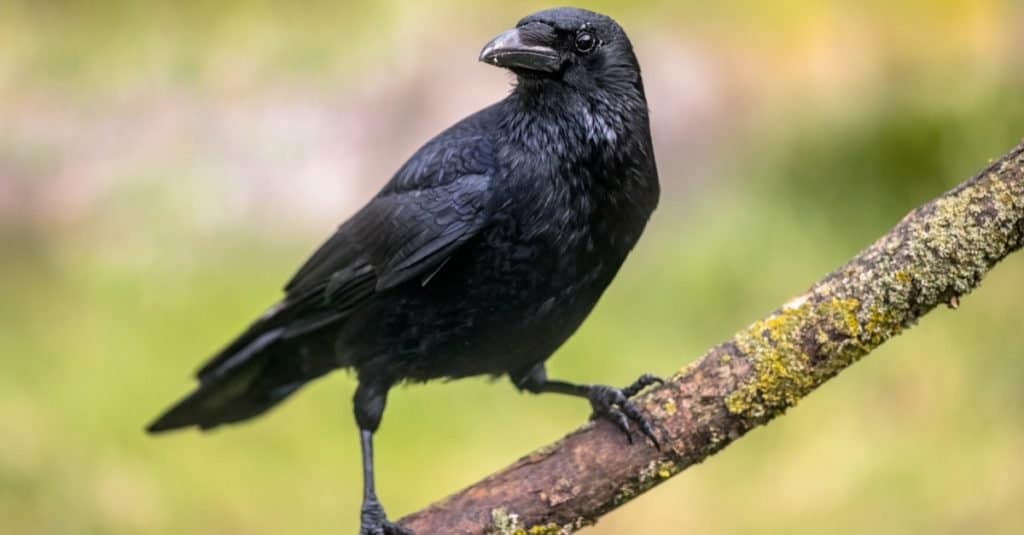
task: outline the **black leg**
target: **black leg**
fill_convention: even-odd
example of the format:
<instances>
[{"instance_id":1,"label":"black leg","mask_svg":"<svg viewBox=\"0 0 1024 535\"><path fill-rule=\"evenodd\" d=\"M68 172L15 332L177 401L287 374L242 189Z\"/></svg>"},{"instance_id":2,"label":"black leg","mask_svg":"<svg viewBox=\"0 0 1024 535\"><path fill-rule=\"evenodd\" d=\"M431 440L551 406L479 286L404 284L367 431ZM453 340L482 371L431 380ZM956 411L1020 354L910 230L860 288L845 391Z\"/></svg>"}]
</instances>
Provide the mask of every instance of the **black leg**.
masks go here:
<instances>
[{"instance_id":1,"label":"black leg","mask_svg":"<svg viewBox=\"0 0 1024 535\"><path fill-rule=\"evenodd\" d=\"M373 384L360 383L354 398L355 415L360 431L364 487L361 517L360 535L412 535L411 532L392 523L388 519L375 493L373 450L373 435L379 426L383 413L388 388Z\"/></svg>"},{"instance_id":2,"label":"black leg","mask_svg":"<svg viewBox=\"0 0 1024 535\"><path fill-rule=\"evenodd\" d=\"M655 447L660 449L660 445L649 422L629 398L635 395L648 386L663 383L661 379L647 373L640 377L630 385L621 389L603 385L581 385L560 381L548 380L544 365L540 364L521 374L509 374L517 388L535 393L556 393L587 398L593 409L591 419L603 418L610 421L623 431L629 443L633 443L630 421L640 428L641 433L651 440Z\"/></svg>"}]
</instances>

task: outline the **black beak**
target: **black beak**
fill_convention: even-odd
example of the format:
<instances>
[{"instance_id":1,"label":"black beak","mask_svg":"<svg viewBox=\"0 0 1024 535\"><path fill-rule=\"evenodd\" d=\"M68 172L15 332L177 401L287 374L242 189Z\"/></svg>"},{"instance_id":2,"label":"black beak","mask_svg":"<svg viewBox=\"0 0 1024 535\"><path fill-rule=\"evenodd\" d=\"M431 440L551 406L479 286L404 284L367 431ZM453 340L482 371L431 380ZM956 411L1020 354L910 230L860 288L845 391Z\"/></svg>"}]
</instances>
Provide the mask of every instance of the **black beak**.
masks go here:
<instances>
[{"instance_id":1,"label":"black beak","mask_svg":"<svg viewBox=\"0 0 1024 535\"><path fill-rule=\"evenodd\" d=\"M496 37L483 48L479 57L480 61L497 66L512 69L521 69L544 72L554 72L560 68L561 62L558 53L550 47L524 43L519 29L513 29L505 32Z\"/></svg>"}]
</instances>

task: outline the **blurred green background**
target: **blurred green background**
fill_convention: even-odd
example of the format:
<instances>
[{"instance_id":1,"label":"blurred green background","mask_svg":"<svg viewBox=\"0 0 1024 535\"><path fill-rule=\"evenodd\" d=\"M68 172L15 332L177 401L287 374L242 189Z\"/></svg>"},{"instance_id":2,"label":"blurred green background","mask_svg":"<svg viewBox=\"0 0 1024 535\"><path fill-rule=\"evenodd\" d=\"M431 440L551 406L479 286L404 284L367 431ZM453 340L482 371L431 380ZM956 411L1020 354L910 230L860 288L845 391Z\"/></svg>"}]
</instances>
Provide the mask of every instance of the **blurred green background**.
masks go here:
<instances>
[{"instance_id":1,"label":"blurred green background","mask_svg":"<svg viewBox=\"0 0 1024 535\"><path fill-rule=\"evenodd\" d=\"M357 438L349 404L354 379L340 372L316 383L263 419L203 436L189 432L153 440L142 426L191 386L189 372L278 296L281 283L330 230L364 201L429 135L506 93L509 76L475 61L480 46L542 3L316 1L99 2L6 0L0 3L0 296L0 532L16 534L204 534L355 533L361 488ZM1024 4L1010 0L704 2L699 1L591 2L585 6L612 14L630 32L645 72L665 198L645 238L592 317L550 363L552 376L621 385L646 370L667 375L803 289L875 239L907 211L973 174L1024 137ZM1021 533L1024 528L1024 329L1024 255L1000 265L958 311L938 310L774 423L604 519L591 533ZM577 400L520 395L505 382L469 381L399 389L392 396L378 441L379 487L391 516L402 516L480 478L584 421L588 408Z\"/></svg>"}]
</instances>

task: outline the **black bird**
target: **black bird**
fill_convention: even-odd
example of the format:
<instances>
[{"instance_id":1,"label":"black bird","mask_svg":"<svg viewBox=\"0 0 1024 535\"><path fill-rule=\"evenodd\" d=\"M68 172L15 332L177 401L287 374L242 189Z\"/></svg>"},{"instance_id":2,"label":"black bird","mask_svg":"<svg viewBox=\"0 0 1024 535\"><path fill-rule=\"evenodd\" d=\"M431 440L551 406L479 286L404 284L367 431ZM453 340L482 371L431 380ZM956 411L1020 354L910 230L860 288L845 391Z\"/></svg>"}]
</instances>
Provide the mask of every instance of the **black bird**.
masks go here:
<instances>
[{"instance_id":1,"label":"black bird","mask_svg":"<svg viewBox=\"0 0 1024 535\"><path fill-rule=\"evenodd\" d=\"M458 122L421 147L371 201L336 231L285 285L285 297L198 371L199 386L148 427L151 433L192 426L205 430L260 415L310 381L338 368L353 368L359 377L353 405L362 440L364 489L360 534L369 535L407 533L388 520L374 492L372 438L380 423L389 389L399 383L481 375L508 376L517 388L534 393L556 392L589 399L596 417L609 419L630 437L630 422L657 445L652 429L628 398L658 380L647 374L625 389L548 380L544 362L582 324L639 238L659 198L659 187L640 69L629 39L617 23L607 16L575 8L559 8L533 13L483 47L479 60L513 71L517 81L508 97Z\"/></svg>"}]
</instances>

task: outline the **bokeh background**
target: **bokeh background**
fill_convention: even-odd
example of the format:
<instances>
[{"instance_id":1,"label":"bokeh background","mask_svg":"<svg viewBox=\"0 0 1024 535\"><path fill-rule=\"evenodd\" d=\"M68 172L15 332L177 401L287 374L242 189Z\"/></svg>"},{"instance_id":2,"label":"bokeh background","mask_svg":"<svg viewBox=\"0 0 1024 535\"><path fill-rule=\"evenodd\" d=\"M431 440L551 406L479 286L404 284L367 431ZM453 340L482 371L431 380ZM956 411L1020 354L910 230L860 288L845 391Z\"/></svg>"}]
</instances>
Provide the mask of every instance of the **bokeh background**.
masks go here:
<instances>
[{"instance_id":1,"label":"bokeh background","mask_svg":"<svg viewBox=\"0 0 1024 535\"><path fill-rule=\"evenodd\" d=\"M190 371L272 301L297 264L344 218L369 197L419 144L445 126L507 93L509 75L475 61L481 45L545 2L265 1L176 2L3 0L0 4L0 480L0 532L15 534L207 534L354 533L360 496L358 444L349 401L354 382L345 372L322 379L263 419L206 435L190 432L154 439L142 434L142 425L191 386ZM550 363L552 376L621 385L645 370L668 375L845 261L914 207L971 175L1024 137L1024 4L1012 0L706 1L586 2L616 17L631 34L644 69L665 196L647 235L589 321ZM938 310L768 426L606 518L589 533L1021 533L1024 528L1024 305L1024 255L999 266L958 311ZM392 395L378 443L379 489L392 517L401 516L478 479L584 421L588 408L577 400L520 395L508 383L478 380L400 389Z\"/></svg>"}]
</instances>

